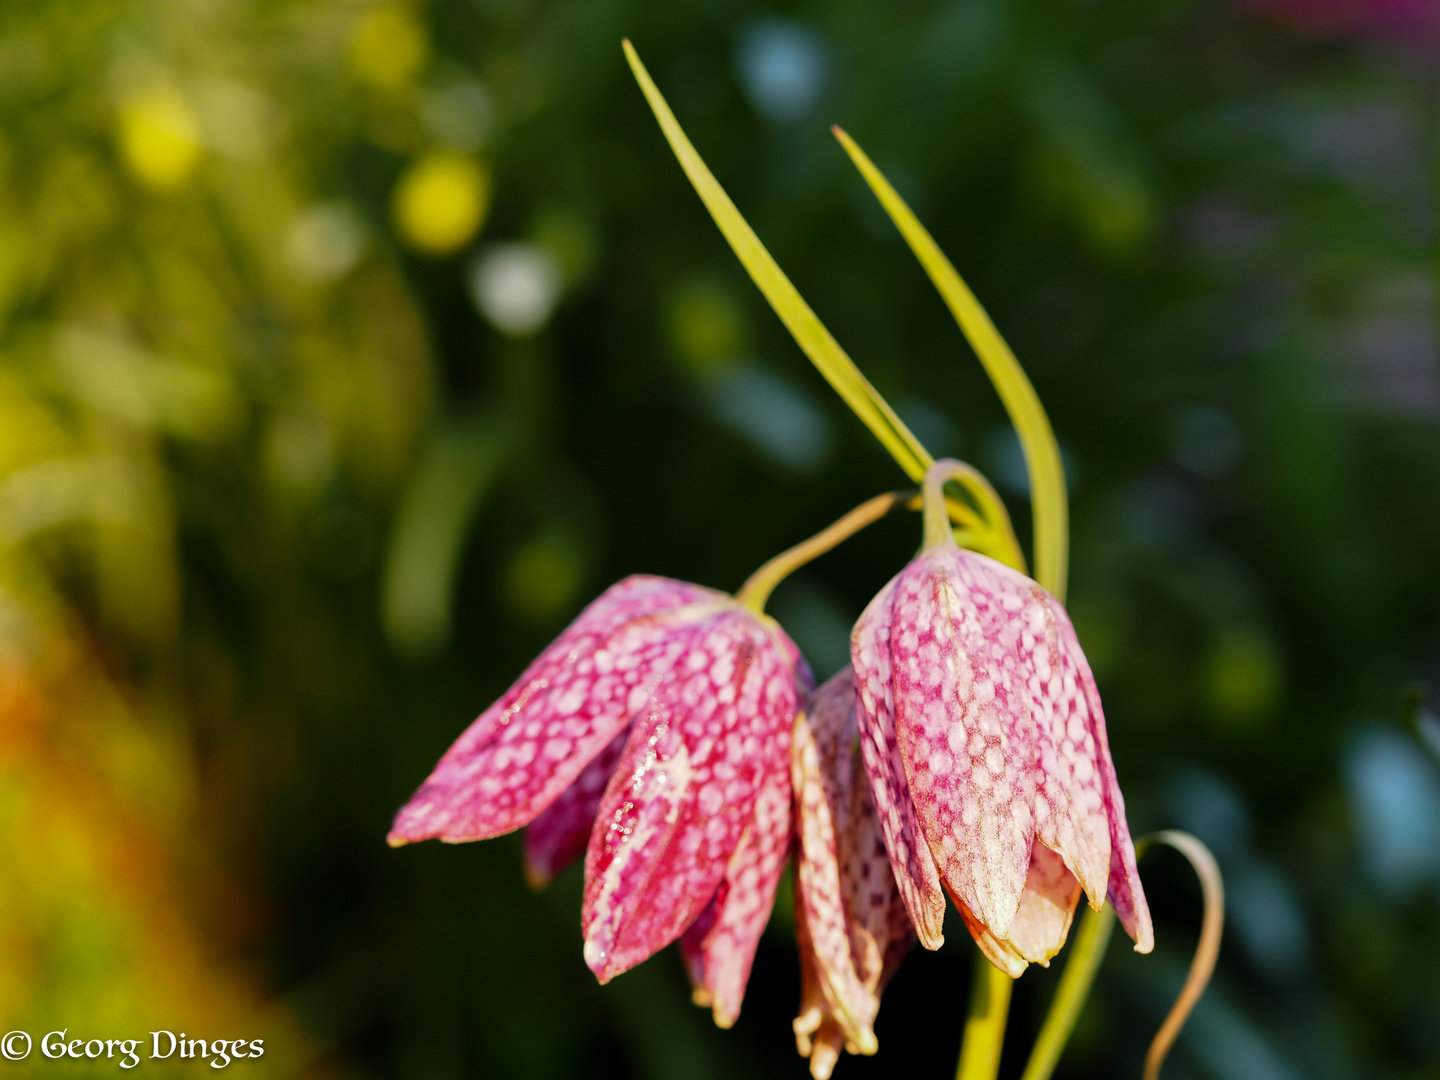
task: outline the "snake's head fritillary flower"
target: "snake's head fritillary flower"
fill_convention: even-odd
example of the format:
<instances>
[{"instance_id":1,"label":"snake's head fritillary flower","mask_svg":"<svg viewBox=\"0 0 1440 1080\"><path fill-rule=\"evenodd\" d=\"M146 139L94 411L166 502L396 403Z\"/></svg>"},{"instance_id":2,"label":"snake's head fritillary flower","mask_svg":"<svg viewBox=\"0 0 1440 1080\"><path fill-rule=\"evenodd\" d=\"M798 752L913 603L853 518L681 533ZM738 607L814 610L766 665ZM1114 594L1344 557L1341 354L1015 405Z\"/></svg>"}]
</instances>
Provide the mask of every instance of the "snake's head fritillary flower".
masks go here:
<instances>
[{"instance_id":1,"label":"snake's head fritillary flower","mask_svg":"<svg viewBox=\"0 0 1440 1080\"><path fill-rule=\"evenodd\" d=\"M773 621L723 593L669 579L635 576L618 583L591 604L498 701L471 724L396 818L389 839L392 846L430 838L456 842L490 838L527 825L526 866L531 882L542 883L585 850L584 957L602 984L680 937L699 1000L711 1005L722 1027L734 1021L788 851L790 829L789 748L798 698L809 690L809 675L797 649Z\"/></svg>"},{"instance_id":2,"label":"snake's head fritillary flower","mask_svg":"<svg viewBox=\"0 0 1440 1080\"><path fill-rule=\"evenodd\" d=\"M1093 676L1063 606L1032 579L994 560L957 547L944 524L932 531L927 522L927 547L872 600L853 630L852 651L858 694L862 748L896 881L923 945L939 947L947 890L978 944L996 966L1017 977L1031 961L1046 964L1064 943L1082 888L1097 910L1108 897L1139 952L1152 949L1153 935ZM927 480L927 512L933 478L957 463L939 462Z\"/></svg>"},{"instance_id":3,"label":"snake's head fritillary flower","mask_svg":"<svg viewBox=\"0 0 1440 1080\"><path fill-rule=\"evenodd\" d=\"M808 707L796 720L791 757L799 843L796 871L796 920L802 971L802 1002L794 1026L799 1052L809 1058L815 1080L828 1080L842 1048L854 1054L874 1054L878 1046L873 1030L882 989L916 938L892 874L860 753L852 670L848 666L817 690Z\"/></svg>"}]
</instances>

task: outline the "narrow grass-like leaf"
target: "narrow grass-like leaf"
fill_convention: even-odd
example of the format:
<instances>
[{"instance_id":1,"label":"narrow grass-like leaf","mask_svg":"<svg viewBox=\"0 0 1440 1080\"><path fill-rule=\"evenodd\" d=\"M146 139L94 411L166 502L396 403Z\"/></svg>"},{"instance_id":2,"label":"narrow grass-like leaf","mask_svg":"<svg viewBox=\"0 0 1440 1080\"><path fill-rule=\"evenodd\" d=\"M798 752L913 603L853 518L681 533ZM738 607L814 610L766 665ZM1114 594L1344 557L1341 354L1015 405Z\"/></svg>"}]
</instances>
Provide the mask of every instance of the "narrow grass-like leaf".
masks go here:
<instances>
[{"instance_id":1,"label":"narrow grass-like leaf","mask_svg":"<svg viewBox=\"0 0 1440 1080\"><path fill-rule=\"evenodd\" d=\"M920 481L933 458L871 385L796 290L721 187L689 141L628 39L622 43L628 63L685 173L746 270L806 355L851 409L861 419L912 480Z\"/></svg>"},{"instance_id":2,"label":"narrow grass-like leaf","mask_svg":"<svg viewBox=\"0 0 1440 1080\"><path fill-rule=\"evenodd\" d=\"M944 300L986 370L1017 430L1025 456L1030 480L1034 518L1036 579L1062 602L1066 591L1068 556L1068 509L1063 469L1052 427L1026 374L976 298L898 193L849 135L837 126L832 130L901 233Z\"/></svg>"}]
</instances>

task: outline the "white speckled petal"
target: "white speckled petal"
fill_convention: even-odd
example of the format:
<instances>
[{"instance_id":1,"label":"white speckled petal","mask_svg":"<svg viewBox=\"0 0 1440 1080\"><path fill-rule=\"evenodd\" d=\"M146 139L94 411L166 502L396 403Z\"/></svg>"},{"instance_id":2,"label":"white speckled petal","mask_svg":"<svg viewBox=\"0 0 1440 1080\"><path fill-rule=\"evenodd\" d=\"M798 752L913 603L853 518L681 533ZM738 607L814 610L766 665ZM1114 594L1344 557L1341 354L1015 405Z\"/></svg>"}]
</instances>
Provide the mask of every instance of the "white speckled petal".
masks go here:
<instances>
[{"instance_id":1,"label":"white speckled petal","mask_svg":"<svg viewBox=\"0 0 1440 1080\"><path fill-rule=\"evenodd\" d=\"M1008 942L996 937L952 893L951 898L956 904L957 909L976 944L989 961L996 967L1005 972L1012 978L1019 978L1028 966L1028 961Z\"/></svg>"},{"instance_id":2,"label":"white speckled petal","mask_svg":"<svg viewBox=\"0 0 1440 1080\"><path fill-rule=\"evenodd\" d=\"M527 880L533 888L540 889L585 852L605 788L613 774L629 735L627 726L586 767L572 784L526 827L524 838L524 863Z\"/></svg>"},{"instance_id":3,"label":"white speckled petal","mask_svg":"<svg viewBox=\"0 0 1440 1080\"><path fill-rule=\"evenodd\" d=\"M943 942L945 898L936 864L921 829L897 738L891 655L895 647L892 609L899 577L895 578L871 601L852 631L851 651L857 695L857 714L861 751L894 877L921 944L928 949L938 949Z\"/></svg>"},{"instance_id":4,"label":"white speckled petal","mask_svg":"<svg viewBox=\"0 0 1440 1080\"><path fill-rule=\"evenodd\" d=\"M688 625L715 606L734 605L729 598L713 590L663 578L635 576L618 583L593 602L500 699L475 720L444 755L426 782L398 813L388 839L394 845L432 838L455 842L494 837L528 824L558 796L631 720L684 649Z\"/></svg>"},{"instance_id":5,"label":"white speckled petal","mask_svg":"<svg viewBox=\"0 0 1440 1080\"><path fill-rule=\"evenodd\" d=\"M1036 645L1035 627L1026 617L1033 602L1029 579L1017 574L997 574L995 561L951 547L922 552L897 579L890 646L896 733L916 815L940 875L949 891L997 937L1004 938L1018 909L1035 833L1034 811L1038 768L1035 722L1032 714L1027 670Z\"/></svg>"},{"instance_id":6,"label":"white speckled petal","mask_svg":"<svg viewBox=\"0 0 1440 1080\"><path fill-rule=\"evenodd\" d=\"M1049 961L1064 945L1080 895L1080 885L1060 856L1036 840L1032 853L1032 859L1018 912L1010 928L1008 939L1009 945L1026 960L1048 966Z\"/></svg>"},{"instance_id":7,"label":"white speckled petal","mask_svg":"<svg viewBox=\"0 0 1440 1080\"><path fill-rule=\"evenodd\" d=\"M1107 897L1114 908L1122 927L1135 942L1136 952L1147 953L1153 949L1154 941L1152 920L1139 876L1134 849L1125 813L1124 802L1109 749L1104 713L1089 665L1071 631L1068 641L1075 643L1070 650L1070 659L1074 666L1089 707L1089 717L1098 751L1098 758L1110 827L1110 862Z\"/></svg>"},{"instance_id":8,"label":"white speckled petal","mask_svg":"<svg viewBox=\"0 0 1440 1080\"><path fill-rule=\"evenodd\" d=\"M1037 733L1039 766L1036 804L1037 836L1047 847L1059 853L1098 910L1105 900L1110 864L1110 824L1097 743L1091 718L1091 700L1075 658L1084 659L1065 609L1036 584L1025 579L1031 587L1033 602L1027 615L1035 627L1036 644L1029 674Z\"/></svg>"},{"instance_id":9,"label":"white speckled petal","mask_svg":"<svg viewBox=\"0 0 1440 1080\"><path fill-rule=\"evenodd\" d=\"M790 850L792 795L785 759L789 757L789 740L777 738L766 750L767 762L755 803L753 820L727 865L725 876L710 903L680 939L681 949L692 983L696 1003L710 1007L716 1025L728 1029L738 1017L755 953L773 907L776 890Z\"/></svg>"},{"instance_id":10,"label":"white speckled petal","mask_svg":"<svg viewBox=\"0 0 1440 1080\"><path fill-rule=\"evenodd\" d=\"M853 872L872 873L850 850L856 812L868 808L873 820L873 804L867 794L864 806L855 806L856 767L860 765L854 710L853 672L847 668L823 685L796 721L791 760L800 847L796 881L796 903L805 908L811 946L826 1005L842 1026L847 1041L868 1054L874 1051L873 1021L879 998L865 979L867 960L877 979L882 961L874 945L870 889L854 889ZM882 842L877 853L889 889L880 893L879 928L883 935L889 899L896 892ZM852 923L856 937L870 945L857 956L852 948ZM867 782L859 776L862 791Z\"/></svg>"},{"instance_id":11,"label":"white speckled petal","mask_svg":"<svg viewBox=\"0 0 1440 1080\"><path fill-rule=\"evenodd\" d=\"M740 607L729 607L704 618L638 718L602 802L588 846L582 920L586 961L602 982L637 964L679 936L710 902L753 815L768 748L779 745L788 754L788 736L796 709L795 672L768 625Z\"/></svg>"},{"instance_id":12,"label":"white speckled petal","mask_svg":"<svg viewBox=\"0 0 1440 1080\"><path fill-rule=\"evenodd\" d=\"M801 1001L799 1013L792 1024L798 1053L810 1061L810 1071L814 1080L829 1080L847 1040L830 1007L822 990L804 905L797 903L795 913L798 947L801 969Z\"/></svg>"}]
</instances>

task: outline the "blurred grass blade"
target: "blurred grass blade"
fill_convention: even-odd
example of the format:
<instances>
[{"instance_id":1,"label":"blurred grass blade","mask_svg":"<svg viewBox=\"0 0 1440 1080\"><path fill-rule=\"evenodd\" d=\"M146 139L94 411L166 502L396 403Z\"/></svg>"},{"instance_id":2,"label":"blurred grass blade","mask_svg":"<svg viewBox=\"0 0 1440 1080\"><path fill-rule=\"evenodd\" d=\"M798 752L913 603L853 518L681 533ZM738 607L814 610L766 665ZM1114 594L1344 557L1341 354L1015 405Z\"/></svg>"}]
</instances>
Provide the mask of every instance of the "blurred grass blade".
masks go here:
<instances>
[{"instance_id":1,"label":"blurred grass blade","mask_svg":"<svg viewBox=\"0 0 1440 1080\"><path fill-rule=\"evenodd\" d=\"M1068 516L1064 474L1058 448L1050 423L1028 378L981 305L901 197L848 134L837 126L832 130L914 252L960 326L996 388L1020 437L1030 479L1034 517L1036 579L1059 599L1064 600L1068 569Z\"/></svg>"},{"instance_id":2,"label":"blurred grass blade","mask_svg":"<svg viewBox=\"0 0 1440 1080\"><path fill-rule=\"evenodd\" d=\"M740 261L806 355L856 415L862 420L912 480L920 480L933 459L886 402L870 384L803 299L730 200L689 141L628 40L622 43L628 62L680 164Z\"/></svg>"},{"instance_id":3,"label":"blurred grass blade","mask_svg":"<svg viewBox=\"0 0 1440 1080\"><path fill-rule=\"evenodd\" d=\"M511 440L509 430L482 420L436 430L402 493L383 568L381 601L384 630L391 645L400 654L417 659L441 647L449 635L453 587L466 533L502 462Z\"/></svg>"},{"instance_id":4,"label":"blurred grass blade","mask_svg":"<svg viewBox=\"0 0 1440 1080\"><path fill-rule=\"evenodd\" d=\"M1114 910L1107 904L1098 912L1086 908L1053 1000L1020 1080L1049 1080L1087 999L1116 921Z\"/></svg>"}]
</instances>

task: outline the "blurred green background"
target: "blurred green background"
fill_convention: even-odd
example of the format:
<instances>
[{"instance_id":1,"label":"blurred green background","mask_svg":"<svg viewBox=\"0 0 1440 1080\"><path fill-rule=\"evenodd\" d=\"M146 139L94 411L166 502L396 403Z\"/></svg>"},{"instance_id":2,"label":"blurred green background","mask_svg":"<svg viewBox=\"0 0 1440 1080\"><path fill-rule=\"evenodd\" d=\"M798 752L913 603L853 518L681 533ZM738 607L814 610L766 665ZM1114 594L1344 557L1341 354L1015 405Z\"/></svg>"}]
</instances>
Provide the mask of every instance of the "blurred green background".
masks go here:
<instances>
[{"instance_id":1,"label":"blurred green background","mask_svg":"<svg viewBox=\"0 0 1440 1080\"><path fill-rule=\"evenodd\" d=\"M744 0L451 0L375 4L354 0L8 0L0 9L0 1014L3 1028L117 1039L164 1028L210 1039L265 1038L266 1058L229 1067L254 1074L377 1077L804 1077L788 1027L799 995L791 920L783 897L761 948L741 1022L721 1033L692 1005L672 950L599 989L580 959L578 867L537 896L523 886L517 839L388 851L387 822L454 737L594 593L638 570L734 589L760 562L902 477L789 342L690 191L622 62L619 38L631 36L701 152L821 317L932 450L972 460L997 482L1027 534L1024 469L1003 412L943 306L826 129L841 122L886 170L975 289L1031 373L1065 449L1074 503L1072 611L1100 682L1133 829L1189 828L1217 851L1231 899L1221 970L1165 1071L1168 1079L1440 1078L1440 726L1423 680L1440 685L1440 424L1435 237L1440 21L1430 0L909 0L766 4ZM1143 863L1160 944L1148 959L1115 944L1059 1076L1132 1077L1193 947L1199 893L1177 857L1159 852ZM844 663L849 624L919 541L912 516L887 521L785 583L771 605L824 677ZM840 1076L950 1075L972 954L958 924L942 953L912 955L885 996L878 1058L842 1061ZM1019 982L1003 1076L1016 1076L1057 975L1036 969ZM63 1069L36 1053L16 1070Z\"/></svg>"}]
</instances>

